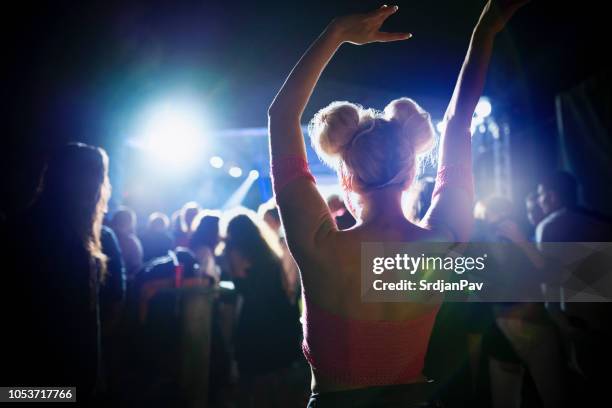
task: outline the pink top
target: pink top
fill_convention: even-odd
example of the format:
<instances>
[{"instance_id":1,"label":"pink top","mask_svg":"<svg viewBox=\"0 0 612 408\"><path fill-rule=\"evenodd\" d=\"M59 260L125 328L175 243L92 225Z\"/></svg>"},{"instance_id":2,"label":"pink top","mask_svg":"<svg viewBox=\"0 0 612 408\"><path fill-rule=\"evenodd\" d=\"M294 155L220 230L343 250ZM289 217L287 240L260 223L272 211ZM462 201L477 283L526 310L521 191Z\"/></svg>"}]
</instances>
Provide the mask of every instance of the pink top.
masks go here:
<instances>
[{"instance_id":1,"label":"pink top","mask_svg":"<svg viewBox=\"0 0 612 408\"><path fill-rule=\"evenodd\" d=\"M278 159L274 159L271 164L271 173L273 189L276 194L292 181L301 177L305 177L315 183L315 180L309 169L307 161L302 156L296 155L287 155Z\"/></svg>"},{"instance_id":2,"label":"pink top","mask_svg":"<svg viewBox=\"0 0 612 408\"><path fill-rule=\"evenodd\" d=\"M326 377L340 383L348 385L371 386L402 384L412 382L421 375L430 336L438 308L413 320L405 321L372 321L348 319L328 312L311 303L304 297L305 301L303 330L304 338L302 345L303 352L310 365Z\"/></svg>"},{"instance_id":3,"label":"pink top","mask_svg":"<svg viewBox=\"0 0 612 408\"><path fill-rule=\"evenodd\" d=\"M372 321L351 319L328 312L308 301L308 297L304 294L305 304L303 322L303 352L310 365L325 377L346 385L369 386L411 383L421 375L432 329L439 307L435 308L419 317L408 321ZM276 194L294 180L303 177L315 183L304 157L292 155L273 160L272 166L273 188ZM439 168L433 198L449 187L458 187L467 192L465 205L471 205L473 194L472 172L469 166L456 165Z\"/></svg>"}]
</instances>

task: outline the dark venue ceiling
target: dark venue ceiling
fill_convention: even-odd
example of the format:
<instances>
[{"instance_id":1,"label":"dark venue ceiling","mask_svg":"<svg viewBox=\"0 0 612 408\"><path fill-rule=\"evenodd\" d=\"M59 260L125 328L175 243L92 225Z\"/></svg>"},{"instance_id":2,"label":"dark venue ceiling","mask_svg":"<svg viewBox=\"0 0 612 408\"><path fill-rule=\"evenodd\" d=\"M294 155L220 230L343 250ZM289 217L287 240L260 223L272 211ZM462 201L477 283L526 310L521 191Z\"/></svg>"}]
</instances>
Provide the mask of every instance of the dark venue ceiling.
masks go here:
<instances>
[{"instance_id":1,"label":"dark venue ceiling","mask_svg":"<svg viewBox=\"0 0 612 408\"><path fill-rule=\"evenodd\" d=\"M31 183L41 151L53 144L77 139L106 146L121 137L117 131L136 105L170 85L186 86L205 98L217 128L264 126L267 104L300 54L333 16L378 7L381 2L367 1L284 2L256 1L211 2L201 1L110 1L100 2L19 2L16 9L5 7L3 29L3 112L7 121L6 136L9 159L2 165L13 180L2 187L11 194L16 185ZM519 13L499 40L486 92L515 121L515 130L524 137L536 138L540 148L549 146L555 139L554 95L603 70L609 47L604 1L561 2L535 1ZM397 1L401 11L389 20L387 30L411 31L415 38L405 43L343 48L323 78L341 90L339 84L392 95L406 94L423 101L434 117L442 113L462 59L472 26L477 18L483 1L442 0L438 1ZM324 104L327 97L343 98L339 95L316 95L307 114Z\"/></svg>"}]
</instances>

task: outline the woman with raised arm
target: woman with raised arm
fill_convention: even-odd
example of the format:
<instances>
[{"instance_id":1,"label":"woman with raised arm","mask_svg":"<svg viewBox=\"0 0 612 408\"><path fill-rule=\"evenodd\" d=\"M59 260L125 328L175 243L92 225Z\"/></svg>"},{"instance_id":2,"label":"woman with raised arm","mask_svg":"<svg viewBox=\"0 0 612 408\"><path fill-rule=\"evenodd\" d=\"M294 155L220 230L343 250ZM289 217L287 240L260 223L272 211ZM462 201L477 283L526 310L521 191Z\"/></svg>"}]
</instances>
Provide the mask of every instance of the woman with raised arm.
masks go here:
<instances>
[{"instance_id":1,"label":"woman with raised arm","mask_svg":"<svg viewBox=\"0 0 612 408\"><path fill-rule=\"evenodd\" d=\"M270 144L273 185L290 249L300 268L305 302L303 351L312 369L312 395L308 407L345 406L409 406L427 401L427 381L422 372L430 334L439 306L421 303L361 303L360 260L362 242L449 241L465 241L469 237L473 196L469 131L474 110L482 91L495 36L524 1L506 1L501 4L487 3L473 32L469 48L445 117L446 127L441 140L438 173L430 209L418 226L404 218L400 197L413 181L419 158L433 146L434 131L428 114L413 100L406 98L394 100L381 113L346 102L335 102L317 113L311 123L310 134L314 148L323 160L337 170L344 192L356 194L358 200L349 204L359 224L345 232L338 230L308 168L301 126L302 114L321 73L338 48L345 43L360 44L406 40L412 36L407 33L390 33L379 31L384 21L398 10L398 6L384 6L372 12L337 18L324 31L295 66L269 109Z\"/></svg>"}]
</instances>

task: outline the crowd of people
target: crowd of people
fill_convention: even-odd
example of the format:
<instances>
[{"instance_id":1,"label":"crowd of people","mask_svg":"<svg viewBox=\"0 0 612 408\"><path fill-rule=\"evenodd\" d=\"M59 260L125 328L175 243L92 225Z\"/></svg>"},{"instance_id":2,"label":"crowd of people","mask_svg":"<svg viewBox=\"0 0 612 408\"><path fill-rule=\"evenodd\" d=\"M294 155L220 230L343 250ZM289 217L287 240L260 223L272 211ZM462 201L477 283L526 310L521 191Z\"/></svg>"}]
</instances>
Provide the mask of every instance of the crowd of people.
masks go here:
<instances>
[{"instance_id":1,"label":"crowd of people","mask_svg":"<svg viewBox=\"0 0 612 408\"><path fill-rule=\"evenodd\" d=\"M77 387L79 401L95 401L117 390L133 394L113 397L133 399L170 402L166 398L177 398L178 377L174 351L176 327L164 326L163 319L163 288L218 288L220 281L233 281L234 289L214 301L211 344L201 346L211 348L210 375L212 401L223 398L247 401L254 394L271 396L272 388L290 371L299 370L301 329L300 324L298 271L282 235L278 210L272 201L261 205L259 213L242 208L226 212L203 210L194 202L187 203L170 218L161 212L151 213L144 228L138 229L135 211L123 206L105 215L110 189L107 173L108 157L102 149L82 144L70 144L57 150L47 164L39 193L33 205L18 219L11 218L3 226L3 235L10 232L14 239L4 255L8 265L17 269L14 288L27 296L23 301L23 312L6 309L8 327L12 327L7 350L28 352L3 368L3 379L10 383L71 384ZM292 393L306 395L306 383L300 383ZM35 339L38 347L30 351L23 338ZM169 377L170 381L161 388L157 382Z\"/></svg>"},{"instance_id":2,"label":"crowd of people","mask_svg":"<svg viewBox=\"0 0 612 408\"><path fill-rule=\"evenodd\" d=\"M482 91L495 37L524 2L511 0L494 7L488 1L478 21L445 118L435 179L417 177L418 161L431 151L437 137L428 113L410 98L395 99L381 112L347 102L335 102L318 112L310 124L310 138L319 157L337 172L344 196L322 197L309 170L301 128L302 113L326 65L341 45L408 40L411 34L380 32L381 24L399 8L385 5L373 12L336 18L301 58L269 108L271 173L274 197L254 211L242 207L229 210L204 209L196 202L187 202L173 214L153 211L143 223L127 205L109 210L108 156L103 149L79 143L62 146L50 155L35 198L26 211L2 223L6 289L1 310L5 326L2 385L76 385L78 402L105 405L193 406L193 388L206 388L205 405L220 407L362 407L431 406L560 407L606 394L602 374L612 361L606 342L612 337L606 304L565 305L538 303L445 303L441 296L436 302L362 303L360 267L362 242L504 242L514 249L505 254L517 267L537 274L547 268L546 242L610 242L610 220L579 205L578 183L571 174L557 170L536 183L519 208L505 196L475 199L469 130L474 110ZM190 292L207 299L209 319L193 318L199 306L185 306ZM192 376L199 351L205 348L205 376ZM193 345L184 333L196 333L204 325L202 342Z\"/></svg>"}]
</instances>

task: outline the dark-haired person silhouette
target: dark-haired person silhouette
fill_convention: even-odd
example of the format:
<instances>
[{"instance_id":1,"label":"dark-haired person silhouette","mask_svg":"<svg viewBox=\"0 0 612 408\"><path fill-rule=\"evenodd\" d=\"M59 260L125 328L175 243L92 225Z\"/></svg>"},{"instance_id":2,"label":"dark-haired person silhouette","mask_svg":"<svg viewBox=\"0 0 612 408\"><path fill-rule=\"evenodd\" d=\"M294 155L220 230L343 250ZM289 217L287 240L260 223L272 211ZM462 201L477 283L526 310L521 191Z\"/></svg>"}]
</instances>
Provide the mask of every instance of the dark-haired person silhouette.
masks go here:
<instances>
[{"instance_id":1,"label":"dark-haired person silhouette","mask_svg":"<svg viewBox=\"0 0 612 408\"><path fill-rule=\"evenodd\" d=\"M166 214L159 212L154 212L149 215L147 226L145 230L139 238L141 242L143 251L143 261L146 262L157 257L166 256L170 250L174 249L174 242L169 232L170 220Z\"/></svg>"},{"instance_id":2,"label":"dark-haired person silhouette","mask_svg":"<svg viewBox=\"0 0 612 408\"><path fill-rule=\"evenodd\" d=\"M570 173L563 171L556 171L543 178L538 185L538 200L543 212L544 216L536 228L536 242L594 242L609 241L612 237L612 227L608 220L578 205L578 184L575 178Z\"/></svg>"},{"instance_id":3,"label":"dark-haired person silhouette","mask_svg":"<svg viewBox=\"0 0 612 408\"><path fill-rule=\"evenodd\" d=\"M1 307L6 316L2 321L7 327L3 333L2 384L29 386L77 386L77 401L84 402L93 399L99 374L100 346L99 298L100 283L104 278L106 267L106 257L103 253L100 238L102 221L110 194L108 175L108 157L102 149L78 143L64 146L56 150L48 160L36 199L27 212L17 219L9 221L10 241L3 249L7 251L3 259L10 265L7 286L12 291L3 298L14 302L7 308Z\"/></svg>"},{"instance_id":4,"label":"dark-haired person silhouette","mask_svg":"<svg viewBox=\"0 0 612 408\"><path fill-rule=\"evenodd\" d=\"M136 229L136 216L133 210L122 205L113 215L110 225L116 235L118 242L120 246L128 280L131 282L134 281L136 275L140 270L143 264L143 250L141 242L135 233Z\"/></svg>"},{"instance_id":5,"label":"dark-haired person silhouette","mask_svg":"<svg viewBox=\"0 0 612 408\"><path fill-rule=\"evenodd\" d=\"M230 273L242 300L234 335L235 357L240 375L241 391L245 398L239 406L288 406L288 386L286 382L292 365L299 359L299 347L300 335L298 306L291 303L287 297L283 286L282 249L276 237L263 221L259 221L254 214L246 212L232 217L227 225L225 237L225 252L230 268Z\"/></svg>"}]
</instances>

